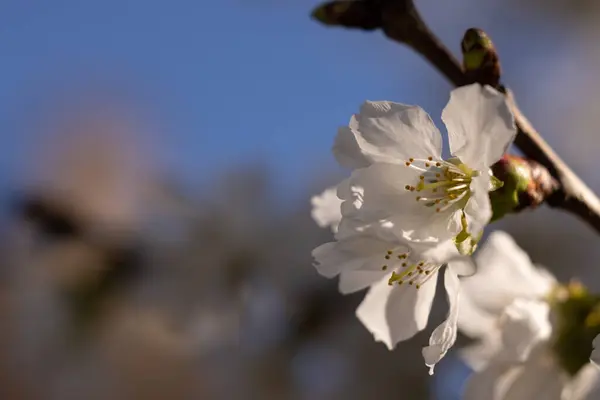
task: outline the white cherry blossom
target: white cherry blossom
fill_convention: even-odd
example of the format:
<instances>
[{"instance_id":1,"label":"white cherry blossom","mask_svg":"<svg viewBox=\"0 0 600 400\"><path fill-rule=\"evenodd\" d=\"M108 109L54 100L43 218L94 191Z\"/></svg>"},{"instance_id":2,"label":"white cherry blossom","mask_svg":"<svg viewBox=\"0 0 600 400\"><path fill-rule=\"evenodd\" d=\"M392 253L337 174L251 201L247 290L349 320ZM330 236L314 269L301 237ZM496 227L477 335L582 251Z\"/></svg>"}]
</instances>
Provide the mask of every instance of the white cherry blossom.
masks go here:
<instances>
[{"instance_id":1,"label":"white cherry blossom","mask_svg":"<svg viewBox=\"0 0 600 400\"><path fill-rule=\"evenodd\" d=\"M375 340L382 342L391 350L399 342L410 338L426 327L437 285L438 272L444 264L448 263L444 273L444 284L448 297L450 310L447 318L431 335L429 346L423 349L423 356L432 373L433 367L446 353L456 340L456 328L458 316L459 282L458 276L473 273L473 265L459 254L453 241L413 243L396 236L392 225L388 221L363 226L354 221L352 235L337 235L337 241L324 244L313 251L316 267L319 273L329 278L339 275L339 290L344 294L370 287L356 313L358 318L374 336Z\"/></svg>"},{"instance_id":2,"label":"white cherry blossom","mask_svg":"<svg viewBox=\"0 0 600 400\"><path fill-rule=\"evenodd\" d=\"M550 374L559 371L558 366L547 369L535 367L539 364L546 365L547 351L542 344L550 338L552 331L549 314L551 309L544 298L551 290L556 280L544 269L535 267L528 256L506 232L494 231L474 257L478 270L476 274L463 280L463 295L460 300L459 330L479 341L475 344L462 350L463 359L476 371L466 385L464 398L468 400L485 398L496 399L508 399L507 394L518 390L519 377L527 376L531 384L534 380L529 376L531 371Z\"/></svg>"},{"instance_id":3,"label":"white cherry blossom","mask_svg":"<svg viewBox=\"0 0 600 400\"><path fill-rule=\"evenodd\" d=\"M527 253L519 247L508 233L501 231L494 231L489 236L484 244L474 256L475 263L477 267L477 273L463 280L462 285L464 293L461 299L461 313L459 317L459 326L461 331L472 337L481 337L494 328L498 318L516 299L539 301L543 300L553 288L557 281L546 269L534 265Z\"/></svg>"},{"instance_id":4,"label":"white cherry blossom","mask_svg":"<svg viewBox=\"0 0 600 400\"><path fill-rule=\"evenodd\" d=\"M455 237L462 231L477 239L493 214L487 193L493 188L489 167L504 154L516 134L513 117L504 96L491 87L474 84L453 90L449 101L442 114L442 118L448 129L451 158L442 159L442 136L427 114L419 107L385 101L365 102L359 113L353 116L348 127L339 129L333 151L339 163L354 170L350 178L338 187L338 196L343 200L342 215L368 222L384 219L391 221L401 234L412 240L435 239L443 240Z\"/></svg>"},{"instance_id":5,"label":"white cherry blossom","mask_svg":"<svg viewBox=\"0 0 600 400\"><path fill-rule=\"evenodd\" d=\"M474 256L478 270L476 274L463 280L463 294L460 299L459 330L479 341L461 351L462 358L476 371L465 385L464 400L486 399L495 400L524 400L536 398L563 400L589 399L598 384L598 375L589 369L591 364L584 366L574 377L570 377L557 362L552 350L551 343L555 329L548 298L556 283L554 277L544 269L534 265L526 253L505 232L497 231L491 234L487 241Z\"/></svg>"}]
</instances>

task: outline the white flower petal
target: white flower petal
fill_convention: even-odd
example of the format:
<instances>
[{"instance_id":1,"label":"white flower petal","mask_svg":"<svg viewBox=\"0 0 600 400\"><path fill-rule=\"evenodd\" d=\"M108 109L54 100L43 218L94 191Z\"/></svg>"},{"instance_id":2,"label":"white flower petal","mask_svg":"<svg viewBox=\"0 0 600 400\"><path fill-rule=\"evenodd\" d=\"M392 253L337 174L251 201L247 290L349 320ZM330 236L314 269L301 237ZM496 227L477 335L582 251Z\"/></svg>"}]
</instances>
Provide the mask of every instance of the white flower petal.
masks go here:
<instances>
[{"instance_id":1,"label":"white flower petal","mask_svg":"<svg viewBox=\"0 0 600 400\"><path fill-rule=\"evenodd\" d=\"M485 310L479 307L477 303L473 301L464 289L464 283L459 301L460 312L458 319L458 326L460 331L464 334L472 338L484 338L495 330L498 317L498 315Z\"/></svg>"},{"instance_id":2,"label":"white flower petal","mask_svg":"<svg viewBox=\"0 0 600 400\"><path fill-rule=\"evenodd\" d=\"M336 159L341 166L352 169L364 168L371 164L371 157L364 156L359 144L359 134L355 133L350 127L346 126L344 127L340 127L336 136L332 151ZM353 115L351 123L355 123L355 118Z\"/></svg>"},{"instance_id":3,"label":"white flower petal","mask_svg":"<svg viewBox=\"0 0 600 400\"><path fill-rule=\"evenodd\" d=\"M493 364L480 372L477 372L471 375L466 383L463 395L463 400L509 400L504 397L504 392L506 387L519 372L519 368L516 368L511 365L503 364Z\"/></svg>"},{"instance_id":4,"label":"white flower petal","mask_svg":"<svg viewBox=\"0 0 600 400\"><path fill-rule=\"evenodd\" d=\"M407 247L409 241L403 238L399 238L396 234L394 227L389 221L383 220L368 223L351 217L344 217L340 223L338 228L338 232L335 235L336 240L341 241L348 239L354 240L357 237L364 236L374 240L387 242L386 246L390 246L394 247L398 246Z\"/></svg>"},{"instance_id":5,"label":"white flower petal","mask_svg":"<svg viewBox=\"0 0 600 400\"><path fill-rule=\"evenodd\" d=\"M359 204L350 206L342 205L343 216L352 216L351 212L360 213L360 220L367 220L391 215L401 210L404 203L412 209L418 209L415 199L416 195L405 189L406 185L416 185L420 172L404 165L385 163L376 163L366 168L355 170L345 184L345 188L338 191L338 195L345 203L349 202L353 204L358 200ZM376 217L368 216L374 214Z\"/></svg>"},{"instance_id":6,"label":"white flower petal","mask_svg":"<svg viewBox=\"0 0 600 400\"><path fill-rule=\"evenodd\" d=\"M337 190L337 196L341 201L340 211L341 215L352 218L356 215L358 215L362 207L364 195L364 188L358 185L355 181L355 176L351 176L339 184Z\"/></svg>"},{"instance_id":7,"label":"white flower petal","mask_svg":"<svg viewBox=\"0 0 600 400\"><path fill-rule=\"evenodd\" d=\"M376 271L354 270L351 271L341 271L339 278L339 291L343 294L349 294L366 288L385 277L391 273L384 271Z\"/></svg>"},{"instance_id":8,"label":"white flower petal","mask_svg":"<svg viewBox=\"0 0 600 400\"><path fill-rule=\"evenodd\" d=\"M442 119L447 126L451 153L460 158L462 162L473 168L482 169L490 166L501 158L516 135L514 119L504 95L489 86L482 86L478 84L473 84L455 89L451 92L450 99L442 114Z\"/></svg>"},{"instance_id":9,"label":"white flower petal","mask_svg":"<svg viewBox=\"0 0 600 400\"><path fill-rule=\"evenodd\" d=\"M496 363L517 364L524 362L537 345L549 339L552 329L549 317L550 306L544 301L517 299L498 317L479 308L465 296L461 296L460 305L460 314L458 322L461 331L471 336L480 338L480 343L463 351L463 357L473 368L480 369L491 361Z\"/></svg>"},{"instance_id":10,"label":"white flower petal","mask_svg":"<svg viewBox=\"0 0 600 400\"><path fill-rule=\"evenodd\" d=\"M375 340L383 342L391 351L399 342L410 338L426 327L436 288L436 276L433 276L430 281L419 289L408 285L388 285L387 277L373 285L356 311L357 317L374 336Z\"/></svg>"},{"instance_id":11,"label":"white flower petal","mask_svg":"<svg viewBox=\"0 0 600 400\"><path fill-rule=\"evenodd\" d=\"M467 229L468 233L475 237L479 236L492 217L492 210L490 201L488 188L489 184L489 175L483 174L473 179L471 186L471 196L466 205L464 211L467 222Z\"/></svg>"},{"instance_id":12,"label":"white flower petal","mask_svg":"<svg viewBox=\"0 0 600 400\"><path fill-rule=\"evenodd\" d=\"M552 332L552 328L549 318L550 308L548 303L541 301L521 299L516 299L505 311L503 315L500 319L500 324L502 347L500 357L508 362L523 362L528 358L531 351L539 343L548 339Z\"/></svg>"},{"instance_id":13,"label":"white flower petal","mask_svg":"<svg viewBox=\"0 0 600 400\"><path fill-rule=\"evenodd\" d=\"M591 400L600 398L600 371L595 363L588 363L580 369L577 373L564 388L561 399L564 400Z\"/></svg>"},{"instance_id":14,"label":"white flower petal","mask_svg":"<svg viewBox=\"0 0 600 400\"><path fill-rule=\"evenodd\" d=\"M479 345L470 349L465 353L467 362L474 360L477 366L485 365L489 361L511 364L519 364L528 359L532 350L541 343L549 339L552 332L549 316L550 307L547 303L540 301L520 299L516 299L504 312L499 318L495 318L491 315L473 306L469 301L461 300L459 305L467 307L461 309L459 320L459 324L461 331L468 333L472 336L481 336L481 341ZM477 355L478 350L483 352Z\"/></svg>"},{"instance_id":15,"label":"white flower petal","mask_svg":"<svg viewBox=\"0 0 600 400\"><path fill-rule=\"evenodd\" d=\"M593 363L600 368L600 335L597 335L594 339L592 343L593 347L593 350L591 354L590 358Z\"/></svg>"},{"instance_id":16,"label":"white flower petal","mask_svg":"<svg viewBox=\"0 0 600 400\"><path fill-rule=\"evenodd\" d=\"M424 255L423 257L432 262L436 262L441 264L456 257L459 258L461 257L452 240L446 240L442 241L434 240L425 240L421 241L412 241L410 242L414 251Z\"/></svg>"},{"instance_id":17,"label":"white flower petal","mask_svg":"<svg viewBox=\"0 0 600 400\"><path fill-rule=\"evenodd\" d=\"M338 242L329 242L318 247L313 250L312 255L315 260L314 265L318 272L320 274L328 278L332 278L341 272L347 270L354 270L359 268L364 262L363 258L358 259L338 248Z\"/></svg>"},{"instance_id":18,"label":"white flower petal","mask_svg":"<svg viewBox=\"0 0 600 400\"><path fill-rule=\"evenodd\" d=\"M348 127L340 128L333 147L333 152L339 163L343 166L355 169L365 167L374 162L382 162L402 163L409 158L425 158L431 156L437 158L441 157L442 142L440 133L424 110L419 107L385 101L367 101L362 106L359 114L353 116Z\"/></svg>"},{"instance_id":19,"label":"white flower petal","mask_svg":"<svg viewBox=\"0 0 600 400\"><path fill-rule=\"evenodd\" d=\"M557 400L561 399L561 393L566 382L566 377L559 365L556 364L546 345L539 345L524 364L511 364L499 359L490 363L486 369L471 376L467 383L464 398L470 400L490 399L495 400L523 400L540 399Z\"/></svg>"},{"instance_id":20,"label":"white flower petal","mask_svg":"<svg viewBox=\"0 0 600 400\"><path fill-rule=\"evenodd\" d=\"M416 185L419 179L419 171L404 165L377 163L368 167L354 171L346 186L353 190L338 190L338 196L343 199L342 210L343 216L369 222L386 219L394 225L399 237L406 237L414 241L434 238L442 240L452 237L460 231L460 212L450 213L437 213L434 207L427 207L421 202L417 201L417 194L406 189L407 185Z\"/></svg>"},{"instance_id":21,"label":"white flower petal","mask_svg":"<svg viewBox=\"0 0 600 400\"><path fill-rule=\"evenodd\" d=\"M476 272L476 264L472 261L471 257L461 256L463 257L454 257L448 263L448 268L452 269L454 273L460 276L473 276Z\"/></svg>"},{"instance_id":22,"label":"white flower petal","mask_svg":"<svg viewBox=\"0 0 600 400\"><path fill-rule=\"evenodd\" d=\"M565 375L560 366L554 362L551 354L542 346L531 355L521 369L519 374L513 379L506 391L503 398L513 400L529 400L533 399L556 400L560 400L563 388L567 380Z\"/></svg>"},{"instance_id":23,"label":"white flower petal","mask_svg":"<svg viewBox=\"0 0 600 400\"><path fill-rule=\"evenodd\" d=\"M459 304L458 302L460 290L460 283L458 277L450 268L446 268L444 278L444 282L448 298L449 306L449 311L447 319L434 330L429 341L429 346L423 348L422 353L425 360L425 364L430 368L429 374L432 375L434 371L434 367L445 355L450 348L454 345L457 335L457 321L459 310Z\"/></svg>"},{"instance_id":24,"label":"white flower petal","mask_svg":"<svg viewBox=\"0 0 600 400\"><path fill-rule=\"evenodd\" d=\"M341 209L342 200L337 197L337 187L332 187L325 190L324 192L317 196L313 196L311 199L312 208L311 215L314 221L322 228L329 226L334 233L337 231L337 228L342 216Z\"/></svg>"},{"instance_id":25,"label":"white flower petal","mask_svg":"<svg viewBox=\"0 0 600 400\"><path fill-rule=\"evenodd\" d=\"M482 340L474 344L462 348L458 350L461 359L472 369L476 372L481 372L486 368L497 353L500 347L499 338L497 335L492 336L488 335ZM460 310L460 315L464 314L462 307Z\"/></svg>"},{"instance_id":26,"label":"white flower petal","mask_svg":"<svg viewBox=\"0 0 600 400\"><path fill-rule=\"evenodd\" d=\"M390 249L391 244L373 235L368 233L351 236L339 241L326 243L314 249L312 253L315 260L315 267L320 274L326 277L331 278L343 271L350 271L360 269L374 271L380 271L384 263L384 256L386 251Z\"/></svg>"},{"instance_id":27,"label":"white flower petal","mask_svg":"<svg viewBox=\"0 0 600 400\"><path fill-rule=\"evenodd\" d=\"M478 269L477 274L462 280L462 293L482 309L492 313L500 314L515 298L535 299L545 296L553 287L555 280L549 273L534 266L529 257L515 242L510 235L501 231L495 231L490 234L487 240L474 255Z\"/></svg>"}]
</instances>

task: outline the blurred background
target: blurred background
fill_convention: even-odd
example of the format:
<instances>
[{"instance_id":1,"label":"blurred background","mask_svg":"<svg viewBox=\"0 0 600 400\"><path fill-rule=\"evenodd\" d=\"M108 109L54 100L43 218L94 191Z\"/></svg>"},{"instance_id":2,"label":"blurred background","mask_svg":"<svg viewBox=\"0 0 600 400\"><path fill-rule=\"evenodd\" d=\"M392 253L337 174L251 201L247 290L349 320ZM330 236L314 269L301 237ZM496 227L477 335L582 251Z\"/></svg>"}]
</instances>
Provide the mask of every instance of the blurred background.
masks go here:
<instances>
[{"instance_id":1,"label":"blurred background","mask_svg":"<svg viewBox=\"0 0 600 400\"><path fill-rule=\"evenodd\" d=\"M376 33L323 28L308 17L317 0L225 0L213 1L105 0L101 2L14 0L1 4L0 138L0 399L132 399L457 399L468 369L450 354L430 379L420 354L429 330L390 352L360 325L353 313L363 294L340 296L335 283L318 276L311 264L311 249L333 237L311 221L309 198L345 176L329 152L338 126L345 124L366 98L422 105L437 122L452 87L418 56ZM513 89L524 112L564 159L599 193L600 53L600 4L593 0L451 0L416 0L417 5L435 32L457 53L463 32L476 25L492 36L502 60L505 83ZM545 208L503 220L494 227L509 230L538 263L544 264L562 280L579 277L595 291L600 290L597 268L600 254L595 233L572 216ZM439 298L430 325L445 316L444 298Z\"/></svg>"}]
</instances>

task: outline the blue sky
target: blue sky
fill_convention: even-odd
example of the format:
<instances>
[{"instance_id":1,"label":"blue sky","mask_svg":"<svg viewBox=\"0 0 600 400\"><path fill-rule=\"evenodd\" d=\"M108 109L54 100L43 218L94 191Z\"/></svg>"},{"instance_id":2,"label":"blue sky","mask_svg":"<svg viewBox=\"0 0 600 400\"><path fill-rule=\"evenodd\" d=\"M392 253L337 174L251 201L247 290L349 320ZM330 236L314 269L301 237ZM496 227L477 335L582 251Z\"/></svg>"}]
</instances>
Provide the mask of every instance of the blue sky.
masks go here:
<instances>
[{"instance_id":1,"label":"blue sky","mask_svg":"<svg viewBox=\"0 0 600 400\"><path fill-rule=\"evenodd\" d=\"M434 70L409 50L384 39L381 34L328 29L310 20L309 12L318 1L226 0L210 1L106 0L96 3L74 0L58 0L51 3L31 0L11 2L3 8L3 22L0 34L3 73L0 77L0 126L3 130L0 164L5 171L18 171L33 140L28 123L39 110L75 88L90 85L112 85L139 103L156 127L147 137L160 164L187 182L206 181L231 165L257 160L270 167L277 182L292 195L309 184L316 174L337 168L329 150L337 127L345 123L365 99L377 100L386 99L422 105L437 119L451 88ZM486 27L490 32L501 31L497 45L510 43L514 53L527 49L527 57L550 51L542 45L559 36L536 28L535 35L546 35L541 47L516 39L527 33L523 28L509 32L491 19L497 12L493 7L464 13L461 7L470 7L471 2L456 1L446 10L431 0L423 0L421 9L444 38L453 38L455 51L464 29L475 24ZM514 67L524 68L524 63L504 63L508 75ZM519 24L519 13L505 15L505 19ZM449 12L456 14L456 18L447 18Z\"/></svg>"}]
</instances>

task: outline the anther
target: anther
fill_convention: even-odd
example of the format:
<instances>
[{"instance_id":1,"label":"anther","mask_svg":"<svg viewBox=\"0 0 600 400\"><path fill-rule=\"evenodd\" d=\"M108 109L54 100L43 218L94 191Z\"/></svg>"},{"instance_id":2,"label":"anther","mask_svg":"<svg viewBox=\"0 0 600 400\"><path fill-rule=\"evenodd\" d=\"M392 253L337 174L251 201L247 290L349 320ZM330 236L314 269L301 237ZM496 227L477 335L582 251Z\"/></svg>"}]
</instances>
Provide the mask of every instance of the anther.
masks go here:
<instances>
[{"instance_id":1,"label":"anther","mask_svg":"<svg viewBox=\"0 0 600 400\"><path fill-rule=\"evenodd\" d=\"M407 161L406 163L405 161L405 165L407 166L410 166L411 164L411 163Z\"/></svg>"},{"instance_id":2,"label":"anther","mask_svg":"<svg viewBox=\"0 0 600 400\"><path fill-rule=\"evenodd\" d=\"M413 158L409 158L409 160L411 163L415 161L414 160Z\"/></svg>"},{"instance_id":3,"label":"anther","mask_svg":"<svg viewBox=\"0 0 600 400\"><path fill-rule=\"evenodd\" d=\"M431 157L430 155L428 158L429 161L432 161L433 159L432 155Z\"/></svg>"},{"instance_id":4,"label":"anther","mask_svg":"<svg viewBox=\"0 0 600 400\"><path fill-rule=\"evenodd\" d=\"M387 270L388 266L387 265L383 265L381 269L384 271Z\"/></svg>"},{"instance_id":5,"label":"anther","mask_svg":"<svg viewBox=\"0 0 600 400\"><path fill-rule=\"evenodd\" d=\"M389 257L391 256L387 255L386 254L385 259L389 260L391 258Z\"/></svg>"},{"instance_id":6,"label":"anther","mask_svg":"<svg viewBox=\"0 0 600 400\"><path fill-rule=\"evenodd\" d=\"M401 264L403 266L401 267L406 267L407 265L407 263L405 262Z\"/></svg>"},{"instance_id":7,"label":"anther","mask_svg":"<svg viewBox=\"0 0 600 400\"><path fill-rule=\"evenodd\" d=\"M440 212L442 210L440 208L436 208L436 212Z\"/></svg>"},{"instance_id":8,"label":"anther","mask_svg":"<svg viewBox=\"0 0 600 400\"><path fill-rule=\"evenodd\" d=\"M440 167L441 165L441 163L437 162L436 161L436 165L435 163L436 167Z\"/></svg>"},{"instance_id":9,"label":"anther","mask_svg":"<svg viewBox=\"0 0 600 400\"><path fill-rule=\"evenodd\" d=\"M410 185L406 185L405 188L405 190L410 190L411 188L411 186Z\"/></svg>"},{"instance_id":10,"label":"anther","mask_svg":"<svg viewBox=\"0 0 600 400\"><path fill-rule=\"evenodd\" d=\"M416 196L416 201L420 201L421 197L422 196Z\"/></svg>"},{"instance_id":11,"label":"anther","mask_svg":"<svg viewBox=\"0 0 600 400\"><path fill-rule=\"evenodd\" d=\"M427 162L425 164L426 167L430 167L431 164Z\"/></svg>"},{"instance_id":12,"label":"anther","mask_svg":"<svg viewBox=\"0 0 600 400\"><path fill-rule=\"evenodd\" d=\"M390 255L394 253L393 252L392 250L388 250L387 253L388 254Z\"/></svg>"}]
</instances>

